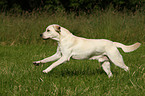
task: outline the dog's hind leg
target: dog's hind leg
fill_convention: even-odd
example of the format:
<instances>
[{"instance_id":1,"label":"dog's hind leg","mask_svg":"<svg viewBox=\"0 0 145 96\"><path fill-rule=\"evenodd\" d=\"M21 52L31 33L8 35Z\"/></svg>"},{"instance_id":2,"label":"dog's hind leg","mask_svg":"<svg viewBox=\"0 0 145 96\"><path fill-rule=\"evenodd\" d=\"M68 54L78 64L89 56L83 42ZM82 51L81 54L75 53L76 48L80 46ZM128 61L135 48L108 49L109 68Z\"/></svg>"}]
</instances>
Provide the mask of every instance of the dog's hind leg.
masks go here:
<instances>
[{"instance_id":1,"label":"dog's hind leg","mask_svg":"<svg viewBox=\"0 0 145 96\"><path fill-rule=\"evenodd\" d=\"M110 63L107 57L106 56L102 56L102 57L97 60L102 64L103 71L104 70L105 71L109 78L113 76L111 71L110 68Z\"/></svg>"},{"instance_id":2,"label":"dog's hind leg","mask_svg":"<svg viewBox=\"0 0 145 96\"><path fill-rule=\"evenodd\" d=\"M129 69L124 63L122 56L116 47L115 48L114 46L106 50L107 55L112 62L117 66L125 70L125 71L129 71Z\"/></svg>"},{"instance_id":3,"label":"dog's hind leg","mask_svg":"<svg viewBox=\"0 0 145 96\"><path fill-rule=\"evenodd\" d=\"M103 61L102 67L103 69L107 74L109 78L113 76L111 71L110 68L110 62L109 61L105 61L104 63Z\"/></svg>"}]
</instances>

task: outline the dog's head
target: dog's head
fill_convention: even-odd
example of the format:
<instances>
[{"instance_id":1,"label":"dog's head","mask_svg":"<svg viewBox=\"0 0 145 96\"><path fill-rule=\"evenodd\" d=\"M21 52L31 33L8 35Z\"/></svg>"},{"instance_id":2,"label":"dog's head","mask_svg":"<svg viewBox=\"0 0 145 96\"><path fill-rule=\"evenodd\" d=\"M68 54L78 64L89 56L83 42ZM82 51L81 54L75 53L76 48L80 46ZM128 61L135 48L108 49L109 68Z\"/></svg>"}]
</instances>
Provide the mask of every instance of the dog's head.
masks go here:
<instances>
[{"instance_id":1,"label":"dog's head","mask_svg":"<svg viewBox=\"0 0 145 96\"><path fill-rule=\"evenodd\" d=\"M50 38L55 40L59 40L59 33L61 30L61 26L60 26L56 24L52 24L54 25L50 25L45 29L47 30L43 33L39 35L45 40Z\"/></svg>"}]
</instances>

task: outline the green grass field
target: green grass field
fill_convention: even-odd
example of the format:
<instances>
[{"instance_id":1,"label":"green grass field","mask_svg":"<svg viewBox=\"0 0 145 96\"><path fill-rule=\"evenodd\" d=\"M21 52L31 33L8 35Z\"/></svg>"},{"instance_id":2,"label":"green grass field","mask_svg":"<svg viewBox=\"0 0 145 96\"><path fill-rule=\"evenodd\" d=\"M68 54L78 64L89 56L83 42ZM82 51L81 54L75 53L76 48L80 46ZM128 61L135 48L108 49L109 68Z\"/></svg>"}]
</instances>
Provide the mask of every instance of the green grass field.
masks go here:
<instances>
[{"instance_id":1,"label":"green grass field","mask_svg":"<svg viewBox=\"0 0 145 96\"><path fill-rule=\"evenodd\" d=\"M64 12L53 14L46 13L38 14L36 13L20 15L15 16L10 14L6 15L3 13L0 14L0 96L64 96L143 96L145 92L145 28L145 14L137 12L135 15L124 13L115 12L110 11L103 12L97 12L91 15L87 15L75 16L74 13L70 14L62 13ZM113 74L113 78L109 78L102 69L101 65L98 61L94 60L72 60L57 67L47 74L41 72L54 62L50 62L39 66L34 66L31 62L42 59L51 55L55 53L57 44L55 41L51 40L43 41L39 36L40 33L44 32L46 27L51 24L58 24L68 29L75 35L88 38L103 38L108 39L126 44L132 44L136 42L140 42L142 44L140 48L133 52L129 53L125 53L119 49L124 59L125 64L130 67L130 72L126 72L113 64L111 64L111 69Z\"/></svg>"}]
</instances>

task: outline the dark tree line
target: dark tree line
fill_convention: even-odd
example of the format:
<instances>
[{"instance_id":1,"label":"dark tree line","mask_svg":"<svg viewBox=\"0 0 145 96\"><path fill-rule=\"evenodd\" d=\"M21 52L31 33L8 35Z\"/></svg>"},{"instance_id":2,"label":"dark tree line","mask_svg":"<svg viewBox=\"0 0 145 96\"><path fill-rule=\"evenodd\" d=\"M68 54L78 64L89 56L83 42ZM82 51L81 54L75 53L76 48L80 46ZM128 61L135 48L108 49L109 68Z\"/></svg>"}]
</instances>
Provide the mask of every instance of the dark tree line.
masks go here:
<instances>
[{"instance_id":1,"label":"dark tree line","mask_svg":"<svg viewBox=\"0 0 145 96\"><path fill-rule=\"evenodd\" d=\"M28 11L31 12L32 10L36 10L38 9L50 11L55 10L64 10L69 12L70 11L77 11L75 12L82 11L89 12L93 10L104 10L110 6L110 5L114 7L116 9L120 11L124 9L130 10L133 11L140 9L145 9L145 0L0 0L0 7L1 11L5 11L14 10L20 12L24 11Z\"/></svg>"}]
</instances>

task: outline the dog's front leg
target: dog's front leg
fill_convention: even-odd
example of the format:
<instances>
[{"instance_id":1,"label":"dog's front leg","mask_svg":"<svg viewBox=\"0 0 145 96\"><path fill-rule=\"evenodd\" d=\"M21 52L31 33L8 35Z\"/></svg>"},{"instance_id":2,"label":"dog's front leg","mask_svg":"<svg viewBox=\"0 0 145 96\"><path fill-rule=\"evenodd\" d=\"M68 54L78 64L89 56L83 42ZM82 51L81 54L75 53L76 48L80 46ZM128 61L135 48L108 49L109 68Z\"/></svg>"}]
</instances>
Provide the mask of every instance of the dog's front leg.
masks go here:
<instances>
[{"instance_id":1,"label":"dog's front leg","mask_svg":"<svg viewBox=\"0 0 145 96\"><path fill-rule=\"evenodd\" d=\"M52 61L54 61L60 58L61 56L61 54L57 53L53 55L42 60L33 62L34 65L39 65L41 63L46 63Z\"/></svg>"},{"instance_id":2,"label":"dog's front leg","mask_svg":"<svg viewBox=\"0 0 145 96\"><path fill-rule=\"evenodd\" d=\"M66 57L62 57L57 61L55 62L46 69L42 71L45 73L48 73L49 72L54 68L59 65L68 60L68 58Z\"/></svg>"},{"instance_id":3,"label":"dog's front leg","mask_svg":"<svg viewBox=\"0 0 145 96\"><path fill-rule=\"evenodd\" d=\"M39 65L41 63L45 63L57 60L57 59L61 58L61 53L59 47L57 48L57 52L53 55L42 60L33 62L34 65Z\"/></svg>"}]
</instances>

